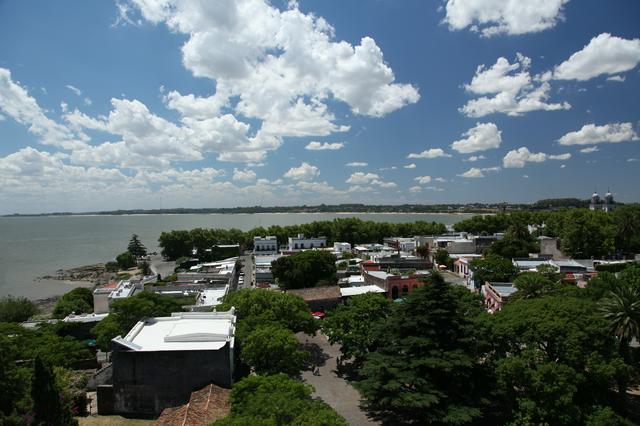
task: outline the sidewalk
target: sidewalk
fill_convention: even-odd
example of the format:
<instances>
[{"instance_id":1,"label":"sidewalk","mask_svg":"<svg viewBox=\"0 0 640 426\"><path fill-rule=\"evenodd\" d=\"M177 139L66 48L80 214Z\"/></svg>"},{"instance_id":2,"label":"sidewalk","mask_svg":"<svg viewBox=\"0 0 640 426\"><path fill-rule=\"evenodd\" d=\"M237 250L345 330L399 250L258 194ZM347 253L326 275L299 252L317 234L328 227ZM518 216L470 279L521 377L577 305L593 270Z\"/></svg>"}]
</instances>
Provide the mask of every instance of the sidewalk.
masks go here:
<instances>
[{"instance_id":1,"label":"sidewalk","mask_svg":"<svg viewBox=\"0 0 640 426\"><path fill-rule=\"evenodd\" d=\"M381 424L368 418L366 414L360 407L360 394L346 381L336 375L335 371L337 366L336 359L341 354L338 345L330 345L325 336L319 332L315 337L307 335L299 332L296 336L302 344L316 345L321 352L321 357L325 359L318 364L319 370L319 375L313 375L311 371L306 371L302 373L302 377L305 382L314 386L315 390L313 396L320 398L329 405L339 414L345 418L349 424L354 426L367 425L377 425Z\"/></svg>"}]
</instances>

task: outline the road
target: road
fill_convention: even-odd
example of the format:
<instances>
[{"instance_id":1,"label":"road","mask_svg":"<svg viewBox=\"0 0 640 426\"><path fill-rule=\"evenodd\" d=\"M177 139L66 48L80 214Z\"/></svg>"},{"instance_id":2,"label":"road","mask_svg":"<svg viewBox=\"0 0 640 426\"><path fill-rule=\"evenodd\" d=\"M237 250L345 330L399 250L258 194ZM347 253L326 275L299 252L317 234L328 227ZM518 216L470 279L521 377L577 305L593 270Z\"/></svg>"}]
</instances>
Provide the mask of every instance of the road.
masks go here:
<instances>
[{"instance_id":1,"label":"road","mask_svg":"<svg viewBox=\"0 0 640 426\"><path fill-rule=\"evenodd\" d=\"M310 371L302 372L302 379L307 383L312 385L315 389L313 396L321 399L329 405L339 414L345 418L349 425L357 426L376 425L381 424L369 418L360 407L361 398L359 392L355 389L345 380L336 374L337 364L336 360L341 353L338 345L331 345L324 334L319 332L315 337L302 333L295 334L299 341L307 346L316 346L314 351L317 355L319 375L315 375Z\"/></svg>"},{"instance_id":2,"label":"road","mask_svg":"<svg viewBox=\"0 0 640 426\"><path fill-rule=\"evenodd\" d=\"M159 255L151 256L150 267L152 273L156 274L160 274L162 278L164 278L174 273L175 267L175 261L166 261Z\"/></svg>"}]
</instances>

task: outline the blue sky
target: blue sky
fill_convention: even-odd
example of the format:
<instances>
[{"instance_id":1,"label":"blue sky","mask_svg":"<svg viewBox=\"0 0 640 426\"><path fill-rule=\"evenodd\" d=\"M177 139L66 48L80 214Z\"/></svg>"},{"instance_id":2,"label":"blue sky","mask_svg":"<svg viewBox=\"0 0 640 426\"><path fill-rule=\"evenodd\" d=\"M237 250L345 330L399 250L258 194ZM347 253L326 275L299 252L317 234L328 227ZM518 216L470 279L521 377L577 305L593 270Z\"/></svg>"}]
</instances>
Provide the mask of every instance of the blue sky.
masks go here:
<instances>
[{"instance_id":1,"label":"blue sky","mask_svg":"<svg viewBox=\"0 0 640 426\"><path fill-rule=\"evenodd\" d=\"M393 1L300 2L139 0L108 2L0 2L0 213L97 210L126 208L203 207L344 203L530 202L549 197L588 197L594 189L604 193L609 187L619 201L639 201L640 153L640 34L638 1L542 0L524 7L517 0Z\"/></svg>"}]
</instances>

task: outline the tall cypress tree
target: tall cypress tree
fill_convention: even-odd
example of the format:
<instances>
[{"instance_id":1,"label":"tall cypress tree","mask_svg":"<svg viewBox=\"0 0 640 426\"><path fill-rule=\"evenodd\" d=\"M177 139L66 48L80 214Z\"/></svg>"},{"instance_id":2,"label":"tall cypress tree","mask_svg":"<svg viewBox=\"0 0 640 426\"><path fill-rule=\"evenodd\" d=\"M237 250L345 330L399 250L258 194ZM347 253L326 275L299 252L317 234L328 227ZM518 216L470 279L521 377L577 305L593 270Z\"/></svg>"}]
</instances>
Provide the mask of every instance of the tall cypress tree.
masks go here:
<instances>
[{"instance_id":1,"label":"tall cypress tree","mask_svg":"<svg viewBox=\"0 0 640 426\"><path fill-rule=\"evenodd\" d=\"M147 252L146 248L138 238L137 234L133 234L129 242L127 250L136 257L141 257L146 256Z\"/></svg>"},{"instance_id":2,"label":"tall cypress tree","mask_svg":"<svg viewBox=\"0 0 640 426\"><path fill-rule=\"evenodd\" d=\"M67 426L76 424L73 418L69 407L64 404L64 398L53 371L51 367L43 362L39 355L34 362L34 373L32 383L31 395L33 400L34 420L35 425Z\"/></svg>"}]
</instances>

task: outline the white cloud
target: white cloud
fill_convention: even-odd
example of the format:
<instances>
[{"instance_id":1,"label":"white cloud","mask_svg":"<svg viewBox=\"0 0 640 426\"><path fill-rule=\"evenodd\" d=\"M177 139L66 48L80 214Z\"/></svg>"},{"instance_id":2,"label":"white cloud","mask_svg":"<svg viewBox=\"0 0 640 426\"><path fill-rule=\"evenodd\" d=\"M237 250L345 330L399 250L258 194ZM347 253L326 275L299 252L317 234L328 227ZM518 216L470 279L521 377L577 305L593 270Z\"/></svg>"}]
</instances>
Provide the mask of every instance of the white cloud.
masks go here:
<instances>
[{"instance_id":1,"label":"white cloud","mask_svg":"<svg viewBox=\"0 0 640 426\"><path fill-rule=\"evenodd\" d=\"M627 162L635 162L639 160L636 158L629 158L628 157Z\"/></svg>"},{"instance_id":2,"label":"white cloud","mask_svg":"<svg viewBox=\"0 0 640 426\"><path fill-rule=\"evenodd\" d=\"M630 40L614 36L607 33L603 33L593 38L582 50L571 55L569 59L565 61L555 68L554 78L562 80L576 80L585 81L603 74L610 75L628 71L636 67L640 61L640 39L634 39Z\"/></svg>"},{"instance_id":3,"label":"white cloud","mask_svg":"<svg viewBox=\"0 0 640 426\"><path fill-rule=\"evenodd\" d=\"M486 159L486 157L482 155L477 155L479 156L474 155L467 158L462 161L471 162L475 162L477 161Z\"/></svg>"},{"instance_id":4,"label":"white cloud","mask_svg":"<svg viewBox=\"0 0 640 426\"><path fill-rule=\"evenodd\" d=\"M397 186L397 184L393 182L387 182L382 180L378 174L374 173L355 172L349 176L349 177L346 181L347 184L359 186L366 185L374 185L378 186L382 188L393 188Z\"/></svg>"},{"instance_id":5,"label":"white cloud","mask_svg":"<svg viewBox=\"0 0 640 426\"><path fill-rule=\"evenodd\" d=\"M458 176L468 178L484 178L486 172L498 172L502 169L501 168L496 166L497 167L477 168L473 167L463 173L458 175Z\"/></svg>"},{"instance_id":6,"label":"white cloud","mask_svg":"<svg viewBox=\"0 0 640 426\"><path fill-rule=\"evenodd\" d=\"M627 141L635 141L640 139L633 127L632 123L627 122L625 123L612 123L599 126L592 124L586 124L580 130L567 133L558 140L561 145L591 145L601 143L615 143Z\"/></svg>"},{"instance_id":7,"label":"white cloud","mask_svg":"<svg viewBox=\"0 0 640 426\"><path fill-rule=\"evenodd\" d=\"M562 103L548 103L550 87L549 83L550 73L531 76L529 70L531 63L531 59L518 53L516 60L512 65L505 57L499 57L495 64L488 68L483 65L479 65L471 82L464 87L466 91L475 95L486 95L468 101L459 111L470 117L480 117L494 113L504 113L511 116L519 116L530 111L541 110L557 110L568 109L572 106L566 102Z\"/></svg>"},{"instance_id":8,"label":"white cloud","mask_svg":"<svg viewBox=\"0 0 640 426\"><path fill-rule=\"evenodd\" d=\"M183 95L176 91L172 91L163 96L163 100L168 108L178 111L182 117L183 116L198 119L204 119L219 114L221 109L228 104L228 100L221 96L199 97L192 94Z\"/></svg>"},{"instance_id":9,"label":"white cloud","mask_svg":"<svg viewBox=\"0 0 640 426\"><path fill-rule=\"evenodd\" d=\"M346 184L359 185L369 184L380 179L380 175L373 173L355 172L346 180Z\"/></svg>"},{"instance_id":10,"label":"white cloud","mask_svg":"<svg viewBox=\"0 0 640 426\"><path fill-rule=\"evenodd\" d=\"M408 169L415 169L417 167L415 163L410 163L412 164L408 164L404 166L403 167L403 168Z\"/></svg>"},{"instance_id":11,"label":"white cloud","mask_svg":"<svg viewBox=\"0 0 640 426\"><path fill-rule=\"evenodd\" d=\"M365 167L369 164L365 162L351 162L346 164L347 167Z\"/></svg>"},{"instance_id":12,"label":"white cloud","mask_svg":"<svg viewBox=\"0 0 640 426\"><path fill-rule=\"evenodd\" d=\"M563 169L567 166L564 164L563 164L559 167L562 169Z\"/></svg>"},{"instance_id":13,"label":"white cloud","mask_svg":"<svg viewBox=\"0 0 640 426\"><path fill-rule=\"evenodd\" d=\"M627 79L626 78L625 76L618 75L614 75L607 78L607 81L619 82L623 82Z\"/></svg>"},{"instance_id":14,"label":"white cloud","mask_svg":"<svg viewBox=\"0 0 640 426\"><path fill-rule=\"evenodd\" d=\"M409 192L414 193L416 193L421 192L422 188L419 186L413 186L409 188Z\"/></svg>"},{"instance_id":15,"label":"white cloud","mask_svg":"<svg viewBox=\"0 0 640 426\"><path fill-rule=\"evenodd\" d=\"M66 127L57 123L46 116L34 98L30 96L26 90L17 83L12 80L11 73L8 69L0 68L0 111L20 124L28 127L29 132L39 137L40 142L47 145L51 145L61 147L68 149L84 145L83 141L87 139L86 135L76 134Z\"/></svg>"},{"instance_id":16,"label":"white cloud","mask_svg":"<svg viewBox=\"0 0 640 426\"><path fill-rule=\"evenodd\" d=\"M80 96L82 95L82 91L78 88L72 85L68 84L65 87L74 93L75 95Z\"/></svg>"},{"instance_id":17,"label":"white cloud","mask_svg":"<svg viewBox=\"0 0 640 426\"><path fill-rule=\"evenodd\" d=\"M344 143L338 142L334 143L330 143L326 142L324 143L313 141L308 144L305 147L306 150L318 151L321 150L340 150L345 146Z\"/></svg>"},{"instance_id":18,"label":"white cloud","mask_svg":"<svg viewBox=\"0 0 640 426\"><path fill-rule=\"evenodd\" d=\"M304 162L299 166L290 168L284 175L284 177L300 181L311 181L319 175L319 169L315 166L309 164Z\"/></svg>"},{"instance_id":19,"label":"white cloud","mask_svg":"<svg viewBox=\"0 0 640 426\"><path fill-rule=\"evenodd\" d=\"M447 180L441 177L436 177L434 180L438 182L444 183L442 182L447 182Z\"/></svg>"},{"instance_id":20,"label":"white cloud","mask_svg":"<svg viewBox=\"0 0 640 426\"><path fill-rule=\"evenodd\" d=\"M508 168L523 168L527 162L533 162L537 163L544 162L548 160L566 160L572 158L570 153L555 155L549 155L545 153L531 153L527 147L522 147L515 150L512 150L507 153L503 159L503 167Z\"/></svg>"},{"instance_id":21,"label":"white cloud","mask_svg":"<svg viewBox=\"0 0 640 426\"><path fill-rule=\"evenodd\" d=\"M164 22L173 31L188 35L188 41L182 46L183 64L197 76L216 79L217 93L226 98L240 96L237 111L249 117L290 125L288 110L302 101L305 106L320 105L330 96L348 104L354 113L378 117L383 116L408 104L418 102L419 96L417 89L411 85L395 83L393 71L384 61L382 52L371 37L364 37L356 47L344 41L334 41L334 30L323 18L301 12L293 2L288 10L282 11L262 0L225 1L214 5L207 2L194 2L133 0L145 19L154 23ZM331 119L321 107L313 117L319 120ZM312 102L307 105L303 99L308 99Z\"/></svg>"},{"instance_id":22,"label":"white cloud","mask_svg":"<svg viewBox=\"0 0 640 426\"><path fill-rule=\"evenodd\" d=\"M599 150L600 149L596 146L592 146L586 148L580 149L580 153L589 154L589 153L598 152Z\"/></svg>"},{"instance_id":23,"label":"white cloud","mask_svg":"<svg viewBox=\"0 0 640 426\"><path fill-rule=\"evenodd\" d=\"M235 168L234 167L233 175L233 179L234 181L243 182L250 182L255 181L257 176L255 172L253 170L247 169L243 170Z\"/></svg>"},{"instance_id":24,"label":"white cloud","mask_svg":"<svg viewBox=\"0 0 640 426\"><path fill-rule=\"evenodd\" d=\"M477 123L476 126L470 129L462 135L466 138L455 141L451 144L452 149L456 150L457 152L466 154L500 147L501 141L501 132L494 123Z\"/></svg>"},{"instance_id":25,"label":"white cloud","mask_svg":"<svg viewBox=\"0 0 640 426\"><path fill-rule=\"evenodd\" d=\"M451 155L445 153L442 149L438 148L430 148L432 149L425 150L419 153L411 153L406 157L409 159L430 159L440 157L451 157Z\"/></svg>"},{"instance_id":26,"label":"white cloud","mask_svg":"<svg viewBox=\"0 0 640 426\"><path fill-rule=\"evenodd\" d=\"M87 106L91 106L93 102L92 101L89 97L85 97L83 101L84 105Z\"/></svg>"},{"instance_id":27,"label":"white cloud","mask_svg":"<svg viewBox=\"0 0 640 426\"><path fill-rule=\"evenodd\" d=\"M562 11L563 7L569 0L544 0L524 2L520 0L447 0L445 22L451 30L461 30L468 27L475 32L480 32L485 38L500 34L514 35L539 32L553 27L563 19Z\"/></svg>"},{"instance_id":28,"label":"white cloud","mask_svg":"<svg viewBox=\"0 0 640 426\"><path fill-rule=\"evenodd\" d=\"M428 183L432 180L431 176L419 176L413 179L418 182L420 185L424 185Z\"/></svg>"},{"instance_id":29,"label":"white cloud","mask_svg":"<svg viewBox=\"0 0 640 426\"><path fill-rule=\"evenodd\" d=\"M457 176L468 178L481 178L485 177L481 169L477 168L474 167L459 175Z\"/></svg>"}]
</instances>

